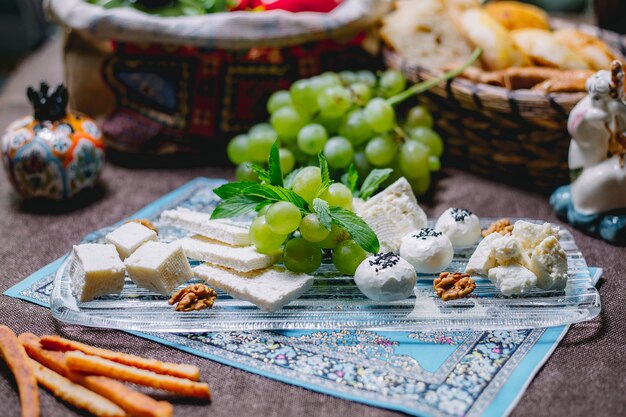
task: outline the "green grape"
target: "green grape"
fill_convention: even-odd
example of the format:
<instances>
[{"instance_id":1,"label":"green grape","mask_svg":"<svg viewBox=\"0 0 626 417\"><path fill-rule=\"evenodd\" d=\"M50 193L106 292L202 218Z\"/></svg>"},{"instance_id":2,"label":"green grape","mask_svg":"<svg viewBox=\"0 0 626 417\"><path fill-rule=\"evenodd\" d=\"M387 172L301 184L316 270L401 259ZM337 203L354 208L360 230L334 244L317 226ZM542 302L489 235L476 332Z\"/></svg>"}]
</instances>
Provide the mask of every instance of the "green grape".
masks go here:
<instances>
[{"instance_id":1,"label":"green grape","mask_svg":"<svg viewBox=\"0 0 626 417\"><path fill-rule=\"evenodd\" d=\"M365 156L365 151L357 151L354 155L354 163L358 173L359 173L359 178L366 178L368 174L372 171L373 168L367 159L366 154Z\"/></svg>"},{"instance_id":2,"label":"green grape","mask_svg":"<svg viewBox=\"0 0 626 417\"><path fill-rule=\"evenodd\" d=\"M428 174L428 161L429 151L427 147L416 141L410 140L405 142L401 145L399 159L400 167L405 177L410 178L415 178L424 176Z\"/></svg>"},{"instance_id":3,"label":"green grape","mask_svg":"<svg viewBox=\"0 0 626 417\"><path fill-rule=\"evenodd\" d=\"M333 135L337 133L341 124L343 120L343 117L339 117L335 118L328 117L322 114L320 114L315 117L314 122L323 125L328 135Z\"/></svg>"},{"instance_id":4,"label":"green grape","mask_svg":"<svg viewBox=\"0 0 626 417\"><path fill-rule=\"evenodd\" d=\"M319 75L311 78L316 86L317 87L323 86L326 88L332 86L341 86L342 82L340 77L337 73L328 71Z\"/></svg>"},{"instance_id":5,"label":"green grape","mask_svg":"<svg viewBox=\"0 0 626 417\"><path fill-rule=\"evenodd\" d=\"M395 141L390 136L378 136L371 139L367 144L365 148L365 152L368 162L377 167L384 167L389 165L394 159L396 155L398 147Z\"/></svg>"},{"instance_id":6,"label":"green grape","mask_svg":"<svg viewBox=\"0 0 626 417\"><path fill-rule=\"evenodd\" d=\"M297 109L302 112L310 114L314 114L318 110L317 99L317 93L312 82L307 79L302 79L293 83L290 89L291 100Z\"/></svg>"},{"instance_id":7,"label":"green grape","mask_svg":"<svg viewBox=\"0 0 626 417\"><path fill-rule=\"evenodd\" d=\"M428 147L430 151L430 154L439 157L443 154L444 145L440 136L435 131L430 128L426 127L416 127L409 130L408 133L410 139L417 141Z\"/></svg>"},{"instance_id":8,"label":"green grape","mask_svg":"<svg viewBox=\"0 0 626 417\"><path fill-rule=\"evenodd\" d=\"M405 89L406 85L406 80L402 74L396 70L391 69L384 71L379 80L379 87L381 92L384 97L390 97L397 94L401 92Z\"/></svg>"},{"instance_id":9,"label":"green grape","mask_svg":"<svg viewBox=\"0 0 626 417\"><path fill-rule=\"evenodd\" d=\"M367 252L363 249L352 239L348 239L341 242L333 249L333 263L335 266L341 273L352 276L361 262L367 257Z\"/></svg>"},{"instance_id":10,"label":"green grape","mask_svg":"<svg viewBox=\"0 0 626 417\"><path fill-rule=\"evenodd\" d=\"M305 153L309 155L314 155L322 151L328 138L327 132L321 124L310 124L303 127L298 134L297 139L298 147Z\"/></svg>"},{"instance_id":11,"label":"green grape","mask_svg":"<svg viewBox=\"0 0 626 417\"><path fill-rule=\"evenodd\" d=\"M259 180L258 176L255 171L251 167L251 163L247 162L243 162L237 166L235 176L238 181L258 182Z\"/></svg>"},{"instance_id":12,"label":"green grape","mask_svg":"<svg viewBox=\"0 0 626 417\"><path fill-rule=\"evenodd\" d=\"M434 155L429 155L428 160L428 162L429 170L435 172L440 170L441 168L441 163L440 158Z\"/></svg>"},{"instance_id":13,"label":"green grape","mask_svg":"<svg viewBox=\"0 0 626 417\"><path fill-rule=\"evenodd\" d=\"M266 214L268 210L271 205L272 204L265 204L257 213L257 217L263 216L266 215Z\"/></svg>"},{"instance_id":14,"label":"green grape","mask_svg":"<svg viewBox=\"0 0 626 417\"><path fill-rule=\"evenodd\" d=\"M350 85L349 89L355 102L361 105L366 105L371 98L372 94L372 90L370 86L364 83L358 82Z\"/></svg>"},{"instance_id":15,"label":"green grape","mask_svg":"<svg viewBox=\"0 0 626 417\"><path fill-rule=\"evenodd\" d=\"M339 129L339 134L351 141L354 145L358 145L364 142L371 137L373 133L366 120L363 110L358 109L350 112L344 117Z\"/></svg>"},{"instance_id":16,"label":"green grape","mask_svg":"<svg viewBox=\"0 0 626 417\"><path fill-rule=\"evenodd\" d=\"M317 97L317 103L322 114L327 117L340 117L348 111L352 105L350 93L346 88L339 86L331 86L322 91Z\"/></svg>"},{"instance_id":17,"label":"green grape","mask_svg":"<svg viewBox=\"0 0 626 417\"><path fill-rule=\"evenodd\" d=\"M302 127L306 125L307 121L307 118L301 114L292 106L285 106L276 110L271 116L271 124L282 140L294 142L292 139L296 138L298 133Z\"/></svg>"},{"instance_id":18,"label":"green grape","mask_svg":"<svg viewBox=\"0 0 626 417\"><path fill-rule=\"evenodd\" d=\"M433 124L433 120L432 116L427 107L422 105L418 105L413 107L408 111L406 119L406 124L407 128L418 127L423 127L432 128Z\"/></svg>"},{"instance_id":19,"label":"green grape","mask_svg":"<svg viewBox=\"0 0 626 417\"><path fill-rule=\"evenodd\" d=\"M268 254L272 254L276 253L287 238L287 234L277 234L271 231L267 222L266 217L262 215L256 218L252 223L250 230L250 240L258 252Z\"/></svg>"},{"instance_id":20,"label":"green grape","mask_svg":"<svg viewBox=\"0 0 626 417\"><path fill-rule=\"evenodd\" d=\"M409 178L408 180L414 193L417 194L421 194L425 193L428 189L431 181L430 172L426 170L426 174L415 178Z\"/></svg>"},{"instance_id":21,"label":"green grape","mask_svg":"<svg viewBox=\"0 0 626 417\"><path fill-rule=\"evenodd\" d=\"M302 218L300 209L292 203L284 201L274 203L270 206L265 216L268 227L274 234L288 234L293 232L299 228Z\"/></svg>"},{"instance_id":22,"label":"green grape","mask_svg":"<svg viewBox=\"0 0 626 417\"><path fill-rule=\"evenodd\" d=\"M319 247L302 238L293 238L286 243L283 252L283 261L286 268L293 272L306 273L310 273L316 270L321 265L322 259L322 252Z\"/></svg>"},{"instance_id":23,"label":"green grape","mask_svg":"<svg viewBox=\"0 0 626 417\"><path fill-rule=\"evenodd\" d=\"M249 160L250 141L248 135L241 134L236 136L228 143L227 150L227 155L230 161L234 164L240 164Z\"/></svg>"},{"instance_id":24,"label":"green grape","mask_svg":"<svg viewBox=\"0 0 626 417\"><path fill-rule=\"evenodd\" d=\"M309 166L302 169L295 177L292 189L295 193L299 195L310 204L316 196L321 186L322 179L321 176L321 171L319 167Z\"/></svg>"},{"instance_id":25,"label":"green grape","mask_svg":"<svg viewBox=\"0 0 626 417\"><path fill-rule=\"evenodd\" d=\"M299 228L300 233L303 238L310 242L316 243L321 241L328 237L330 232L327 228L320 223L319 219L316 214L312 213L307 215L303 218Z\"/></svg>"},{"instance_id":26,"label":"green grape","mask_svg":"<svg viewBox=\"0 0 626 417\"><path fill-rule=\"evenodd\" d=\"M395 113L393 108L384 98L374 98L369 102L365 108L365 119L372 130L379 133L387 132L395 126Z\"/></svg>"},{"instance_id":27,"label":"green grape","mask_svg":"<svg viewBox=\"0 0 626 417\"><path fill-rule=\"evenodd\" d=\"M259 134L263 132L272 131L274 130L270 124L268 123L258 123L251 127L248 133L249 136L255 134Z\"/></svg>"},{"instance_id":28,"label":"green grape","mask_svg":"<svg viewBox=\"0 0 626 417\"><path fill-rule=\"evenodd\" d=\"M345 168L352 162L354 154L353 146L349 140L340 136L336 136L329 139L324 147L323 152L326 157L330 167L338 169Z\"/></svg>"},{"instance_id":29,"label":"green grape","mask_svg":"<svg viewBox=\"0 0 626 417\"><path fill-rule=\"evenodd\" d=\"M267 109L270 114L274 113L277 110L282 107L288 106L292 106L293 104L291 97L290 92L286 90L279 90L272 94L269 99L267 103Z\"/></svg>"},{"instance_id":30,"label":"green grape","mask_svg":"<svg viewBox=\"0 0 626 417\"><path fill-rule=\"evenodd\" d=\"M271 148L278 138L277 133L270 127L263 129L251 130L249 134L249 147L247 156L252 162L259 163L264 163L268 160Z\"/></svg>"},{"instance_id":31,"label":"green grape","mask_svg":"<svg viewBox=\"0 0 626 417\"><path fill-rule=\"evenodd\" d=\"M327 201L330 206L336 206L344 208L352 211L352 194L349 188L344 185L340 183L332 183L320 196L321 199Z\"/></svg>"},{"instance_id":32,"label":"green grape","mask_svg":"<svg viewBox=\"0 0 626 417\"><path fill-rule=\"evenodd\" d=\"M367 70L361 70L356 72L357 81L365 84L370 86L371 87L375 87L377 83L377 79L376 75L372 72Z\"/></svg>"},{"instance_id":33,"label":"green grape","mask_svg":"<svg viewBox=\"0 0 626 417\"><path fill-rule=\"evenodd\" d=\"M325 249L332 249L336 247L338 243L343 241L349 238L350 234L346 230L339 227L333 224L331 230L329 234L326 238L319 242L318 241L318 246Z\"/></svg>"},{"instance_id":34,"label":"green grape","mask_svg":"<svg viewBox=\"0 0 626 417\"><path fill-rule=\"evenodd\" d=\"M284 148L279 148L279 162L282 174L284 175L287 174L293 170L296 162L294 154L288 149Z\"/></svg>"},{"instance_id":35,"label":"green grape","mask_svg":"<svg viewBox=\"0 0 626 417\"><path fill-rule=\"evenodd\" d=\"M355 72L351 71L342 71L338 74L340 78L344 85L348 85L357 82L357 76Z\"/></svg>"}]
</instances>

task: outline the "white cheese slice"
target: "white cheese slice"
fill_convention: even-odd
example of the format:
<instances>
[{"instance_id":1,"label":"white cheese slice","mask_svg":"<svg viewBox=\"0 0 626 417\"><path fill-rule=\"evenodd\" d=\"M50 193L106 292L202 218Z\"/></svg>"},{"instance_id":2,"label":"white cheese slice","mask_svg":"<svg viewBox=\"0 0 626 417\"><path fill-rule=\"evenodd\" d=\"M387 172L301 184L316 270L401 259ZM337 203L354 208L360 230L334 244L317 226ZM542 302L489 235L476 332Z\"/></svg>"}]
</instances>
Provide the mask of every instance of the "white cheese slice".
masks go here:
<instances>
[{"instance_id":1,"label":"white cheese slice","mask_svg":"<svg viewBox=\"0 0 626 417\"><path fill-rule=\"evenodd\" d=\"M186 282L193 276L193 272L185 255L180 245L170 243L154 242L150 241L141 246L129 257L124 262L130 278L136 285L150 290L160 294L167 295L176 287Z\"/></svg>"},{"instance_id":2,"label":"white cheese slice","mask_svg":"<svg viewBox=\"0 0 626 417\"><path fill-rule=\"evenodd\" d=\"M290 302L298 298L312 286L314 278L306 274L291 272L281 267L276 266L263 270L243 274L235 271L205 263L193 269L196 276L205 280L209 286L223 290L233 297L239 299L251 302L263 311L272 312L278 310Z\"/></svg>"},{"instance_id":3,"label":"white cheese slice","mask_svg":"<svg viewBox=\"0 0 626 417\"><path fill-rule=\"evenodd\" d=\"M537 224L527 222L522 220L515 221L515 223L513 228L512 235L520 244L529 256L536 246L549 236L554 236L558 241L559 237L559 227L554 226L549 223Z\"/></svg>"},{"instance_id":4,"label":"white cheese slice","mask_svg":"<svg viewBox=\"0 0 626 417\"><path fill-rule=\"evenodd\" d=\"M549 236L542 241L533 251L530 263L530 269L537 277L537 287L546 290L560 290L564 289L567 283L568 276L567 271L567 255L556 238L553 236Z\"/></svg>"},{"instance_id":5,"label":"white cheese slice","mask_svg":"<svg viewBox=\"0 0 626 417\"><path fill-rule=\"evenodd\" d=\"M153 230L146 227L136 222L130 222L123 225L106 235L105 240L109 243L115 245L116 248L121 258L124 259L131 255L137 248L148 241L157 241L157 233Z\"/></svg>"},{"instance_id":6,"label":"white cheese slice","mask_svg":"<svg viewBox=\"0 0 626 417\"><path fill-rule=\"evenodd\" d=\"M522 294L529 291L532 287L536 285L537 278L533 272L522 266L517 264L512 264L504 266L500 266L490 269L488 273L488 277L505 296L508 296L518 294Z\"/></svg>"},{"instance_id":7,"label":"white cheese slice","mask_svg":"<svg viewBox=\"0 0 626 417\"><path fill-rule=\"evenodd\" d=\"M354 205L356 212L372 229L379 239L381 252L398 252L401 244L402 238L410 232L426 227L427 223L426 215L419 205L409 183L403 176L378 194L361 204Z\"/></svg>"},{"instance_id":8,"label":"white cheese slice","mask_svg":"<svg viewBox=\"0 0 626 417\"><path fill-rule=\"evenodd\" d=\"M492 248L497 265L502 266L513 264L518 264L526 268L530 268L530 259L517 240L511 236L503 236L502 238L494 242Z\"/></svg>"},{"instance_id":9,"label":"white cheese slice","mask_svg":"<svg viewBox=\"0 0 626 417\"><path fill-rule=\"evenodd\" d=\"M75 245L70 256L69 272L71 281L72 292L77 299L82 302L90 301L96 297L108 294L119 294L124 286L125 268L114 245L108 244L95 244L89 243L87 244Z\"/></svg>"},{"instance_id":10,"label":"white cheese slice","mask_svg":"<svg viewBox=\"0 0 626 417\"><path fill-rule=\"evenodd\" d=\"M214 240L235 246L247 246L251 244L249 236L249 227L238 223L223 219L215 220L211 220L211 214L189 210L185 208L180 207L176 209L164 211L161 216L161 221L169 225L181 228Z\"/></svg>"},{"instance_id":11,"label":"white cheese slice","mask_svg":"<svg viewBox=\"0 0 626 417\"><path fill-rule=\"evenodd\" d=\"M495 257L493 251L493 247L498 241L502 239L502 235L496 233L492 233L485 237L478 245L476 249L469 259L464 272L471 275L477 275L486 276L489 270L497 266Z\"/></svg>"},{"instance_id":12,"label":"white cheese slice","mask_svg":"<svg viewBox=\"0 0 626 417\"><path fill-rule=\"evenodd\" d=\"M199 235L184 238L173 242L181 245L187 257L220 266L232 269L239 272L248 272L266 268L274 264L277 260L279 256L268 255L257 252L254 246L233 247L204 237Z\"/></svg>"}]
</instances>

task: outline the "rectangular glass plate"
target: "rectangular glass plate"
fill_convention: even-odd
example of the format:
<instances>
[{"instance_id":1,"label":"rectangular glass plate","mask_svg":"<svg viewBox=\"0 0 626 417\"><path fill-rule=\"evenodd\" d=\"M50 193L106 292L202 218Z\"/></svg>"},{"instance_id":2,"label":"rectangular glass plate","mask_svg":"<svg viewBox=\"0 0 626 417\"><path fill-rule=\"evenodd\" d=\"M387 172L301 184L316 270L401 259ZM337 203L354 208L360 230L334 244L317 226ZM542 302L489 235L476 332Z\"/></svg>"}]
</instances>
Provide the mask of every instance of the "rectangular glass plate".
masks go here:
<instances>
[{"instance_id":1,"label":"rectangular glass plate","mask_svg":"<svg viewBox=\"0 0 626 417\"><path fill-rule=\"evenodd\" d=\"M516 329L555 326L590 320L599 314L601 307L599 294L593 284L585 261L570 232L562 229L560 242L568 257L568 283L565 291L546 291L537 289L518 297L504 297L489 280L475 277L477 286L469 298L444 302L435 295L432 286L434 275L419 275L413 296L405 300L393 302L378 302L367 299L357 288L351 277L341 276L328 259L315 274L316 279L312 288L299 299L273 313L263 312L249 302L234 299L220 290L213 309L194 312L177 312L167 302L168 298L138 287L128 278L121 294L105 296L86 303L77 302L71 290L67 256L56 274L51 299L51 309L54 317L64 322L87 326L136 331L191 332L275 329L376 329L409 331L442 329L466 330ZM187 235L186 231L157 222L160 240L171 241ZM457 251L448 271L462 271L475 248ZM105 234L114 228L113 226L88 235L84 241L102 242ZM483 227L489 224L495 219L483 219Z\"/></svg>"}]
</instances>

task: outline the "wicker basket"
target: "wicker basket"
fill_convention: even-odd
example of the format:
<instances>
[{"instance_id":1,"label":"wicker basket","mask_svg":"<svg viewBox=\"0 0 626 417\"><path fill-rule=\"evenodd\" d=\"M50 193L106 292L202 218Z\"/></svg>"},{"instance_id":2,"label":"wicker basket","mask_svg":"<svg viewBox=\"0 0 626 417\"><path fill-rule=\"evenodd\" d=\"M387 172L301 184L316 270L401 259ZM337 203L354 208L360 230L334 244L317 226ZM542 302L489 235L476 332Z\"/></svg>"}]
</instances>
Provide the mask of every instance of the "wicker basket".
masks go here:
<instances>
[{"instance_id":1,"label":"wicker basket","mask_svg":"<svg viewBox=\"0 0 626 417\"><path fill-rule=\"evenodd\" d=\"M568 113L586 93L568 93L546 94L528 90L509 90L505 88L483 84L477 84L465 79L457 78L445 84L440 84L418 98L420 102L427 105L434 114L437 128L446 141L446 162L478 174L522 187L550 193L556 186L569 182L567 159L570 137L567 131ZM387 49L383 55L387 65L402 71L409 80L416 82L432 79L438 75L430 70L407 63L403 57ZM552 21L553 27L558 28L574 26L601 38L626 56L626 37L588 25L577 25L557 19Z\"/></svg>"}]
</instances>

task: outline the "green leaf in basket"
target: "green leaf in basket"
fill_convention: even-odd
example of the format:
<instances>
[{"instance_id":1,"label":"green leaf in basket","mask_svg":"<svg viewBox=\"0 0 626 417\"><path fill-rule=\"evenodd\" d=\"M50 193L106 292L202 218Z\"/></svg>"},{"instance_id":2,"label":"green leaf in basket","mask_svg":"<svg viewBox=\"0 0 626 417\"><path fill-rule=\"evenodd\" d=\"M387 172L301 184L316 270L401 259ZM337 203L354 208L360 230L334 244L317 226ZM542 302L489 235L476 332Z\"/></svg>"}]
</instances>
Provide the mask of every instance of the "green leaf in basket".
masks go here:
<instances>
[{"instance_id":1,"label":"green leaf in basket","mask_svg":"<svg viewBox=\"0 0 626 417\"><path fill-rule=\"evenodd\" d=\"M383 182L390 176L394 169L388 168L384 169L373 169L370 173L365 179L362 185L359 193L359 197L366 200L374 194L378 189Z\"/></svg>"},{"instance_id":2,"label":"green leaf in basket","mask_svg":"<svg viewBox=\"0 0 626 417\"><path fill-rule=\"evenodd\" d=\"M211 219L217 219L237 217L251 212L256 210L258 206L263 200L254 196L239 195L227 199L221 202L214 210L211 216Z\"/></svg>"},{"instance_id":3,"label":"green leaf in basket","mask_svg":"<svg viewBox=\"0 0 626 417\"><path fill-rule=\"evenodd\" d=\"M351 211L340 207L330 207L329 209L332 219L332 223L349 232L353 240L366 251L370 253L377 253L381 247L379 241L373 230L361 218Z\"/></svg>"},{"instance_id":4,"label":"green leaf in basket","mask_svg":"<svg viewBox=\"0 0 626 417\"><path fill-rule=\"evenodd\" d=\"M279 141L277 140L272 146L270 151L269 164L269 183L272 185L282 187L283 185L283 176L280 165L279 146Z\"/></svg>"},{"instance_id":5,"label":"green leaf in basket","mask_svg":"<svg viewBox=\"0 0 626 417\"><path fill-rule=\"evenodd\" d=\"M315 198L312 203L313 208L320 222L326 229L330 230L332 223L332 218L328 202L318 198Z\"/></svg>"}]
</instances>

